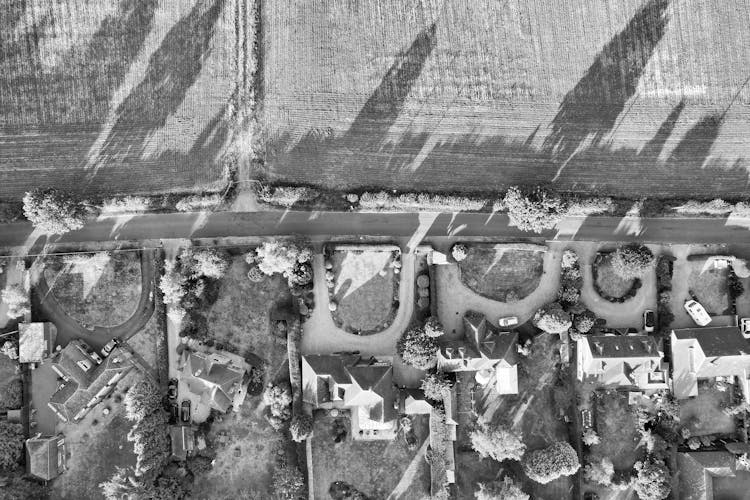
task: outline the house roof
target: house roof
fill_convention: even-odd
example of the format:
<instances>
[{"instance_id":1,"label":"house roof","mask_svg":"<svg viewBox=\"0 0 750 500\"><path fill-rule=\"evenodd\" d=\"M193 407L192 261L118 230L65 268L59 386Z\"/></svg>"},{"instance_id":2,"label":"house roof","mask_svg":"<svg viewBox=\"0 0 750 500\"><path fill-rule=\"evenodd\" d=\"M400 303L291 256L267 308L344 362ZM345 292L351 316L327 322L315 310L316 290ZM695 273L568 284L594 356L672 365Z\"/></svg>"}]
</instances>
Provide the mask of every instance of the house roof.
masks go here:
<instances>
[{"instance_id":1,"label":"house roof","mask_svg":"<svg viewBox=\"0 0 750 500\"><path fill-rule=\"evenodd\" d=\"M653 337L645 335L588 335L584 337L591 350L592 357L596 359L616 359L631 358L660 359L662 356L657 341Z\"/></svg>"},{"instance_id":2,"label":"house roof","mask_svg":"<svg viewBox=\"0 0 750 500\"><path fill-rule=\"evenodd\" d=\"M61 436L43 437L33 438L26 440L26 459L27 469L29 473L43 480L51 480L59 475L58 460L58 440Z\"/></svg>"},{"instance_id":3,"label":"house roof","mask_svg":"<svg viewBox=\"0 0 750 500\"><path fill-rule=\"evenodd\" d=\"M734 477L736 463L734 455L725 451L716 452L697 452L679 453L677 457L680 490L679 495L680 500L704 500L711 497L713 492L712 478L717 476Z\"/></svg>"},{"instance_id":4,"label":"house roof","mask_svg":"<svg viewBox=\"0 0 750 500\"><path fill-rule=\"evenodd\" d=\"M501 360L508 366L516 365L518 361L516 347L518 339L518 332L502 332L493 327L482 314L474 311L468 311L463 319L464 325L464 339L449 341L441 343L439 360L440 368L445 371L479 371L494 368Z\"/></svg>"},{"instance_id":5,"label":"house roof","mask_svg":"<svg viewBox=\"0 0 750 500\"><path fill-rule=\"evenodd\" d=\"M746 378L750 372L750 344L744 338L737 327L715 327L711 328L673 330L671 346L675 398L682 399L697 395L699 378L713 378L719 376L735 376Z\"/></svg>"},{"instance_id":6,"label":"house roof","mask_svg":"<svg viewBox=\"0 0 750 500\"><path fill-rule=\"evenodd\" d=\"M71 341L68 346L59 353L53 361L53 365L70 378L62 387L51 396L49 404L68 420L72 420L102 389L106 387L115 375L129 371L132 367L129 353L119 347L115 347L107 357L98 365L86 355L81 352L78 345ZM93 366L90 370L84 371L77 365L76 360L88 359Z\"/></svg>"},{"instance_id":7,"label":"house roof","mask_svg":"<svg viewBox=\"0 0 750 500\"><path fill-rule=\"evenodd\" d=\"M53 323L33 322L35 323L21 323L18 325L19 335L19 363L39 363L51 352L57 331Z\"/></svg>"},{"instance_id":8,"label":"house roof","mask_svg":"<svg viewBox=\"0 0 750 500\"><path fill-rule=\"evenodd\" d=\"M370 419L380 422L386 422L396 417L394 406L395 397L393 387L393 370L390 360L383 361L373 357L364 360L357 355L308 355L302 357L303 401L316 405L332 401L332 390L343 389L343 402L344 406L366 408Z\"/></svg>"},{"instance_id":9,"label":"house roof","mask_svg":"<svg viewBox=\"0 0 750 500\"><path fill-rule=\"evenodd\" d=\"M402 388L400 389L401 405L400 412L408 415L417 414L429 414L432 409L432 405L426 398L422 389Z\"/></svg>"},{"instance_id":10,"label":"house roof","mask_svg":"<svg viewBox=\"0 0 750 500\"><path fill-rule=\"evenodd\" d=\"M219 353L188 352L182 371L182 376L191 392L201 396L202 401L222 412L226 412L232 404L232 399L237 389L241 384L244 376L245 370L232 365L230 359Z\"/></svg>"}]
</instances>

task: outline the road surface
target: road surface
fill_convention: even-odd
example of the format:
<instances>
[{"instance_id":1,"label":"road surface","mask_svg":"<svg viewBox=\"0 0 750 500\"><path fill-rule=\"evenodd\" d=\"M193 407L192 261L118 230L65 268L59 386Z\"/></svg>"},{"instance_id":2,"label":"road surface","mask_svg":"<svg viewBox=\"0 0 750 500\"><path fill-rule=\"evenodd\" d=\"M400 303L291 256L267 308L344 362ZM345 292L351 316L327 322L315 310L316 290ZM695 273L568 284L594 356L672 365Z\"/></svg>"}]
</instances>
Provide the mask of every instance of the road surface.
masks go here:
<instances>
[{"instance_id":1,"label":"road surface","mask_svg":"<svg viewBox=\"0 0 750 500\"><path fill-rule=\"evenodd\" d=\"M510 225L506 215L481 213L392 213L267 211L263 212L240 212L152 214L97 219L90 222L83 228L60 237L40 235L32 232L32 226L26 222L0 225L0 247L28 247L48 243L71 243L189 238L207 238L297 235L316 237L359 235L384 236L420 240L424 237L454 236L459 238L480 237L513 238L542 237L549 240L612 241L633 241L675 243L715 243L750 244L750 218L661 218L609 217L567 218L555 229L540 235L521 231Z\"/></svg>"}]
</instances>

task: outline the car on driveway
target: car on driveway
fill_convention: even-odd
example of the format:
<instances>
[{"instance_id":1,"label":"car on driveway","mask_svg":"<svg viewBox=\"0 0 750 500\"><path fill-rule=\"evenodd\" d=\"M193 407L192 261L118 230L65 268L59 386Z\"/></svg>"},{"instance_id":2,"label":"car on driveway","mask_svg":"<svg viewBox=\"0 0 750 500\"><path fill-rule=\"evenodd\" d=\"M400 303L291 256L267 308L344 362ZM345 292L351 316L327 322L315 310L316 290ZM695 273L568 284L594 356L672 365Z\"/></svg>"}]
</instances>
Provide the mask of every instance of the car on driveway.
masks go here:
<instances>
[{"instance_id":1,"label":"car on driveway","mask_svg":"<svg viewBox=\"0 0 750 500\"><path fill-rule=\"evenodd\" d=\"M167 392L169 400L174 402L177 398L177 381L173 379L174 380L170 380L168 387L168 392Z\"/></svg>"},{"instance_id":2,"label":"car on driveway","mask_svg":"<svg viewBox=\"0 0 750 500\"><path fill-rule=\"evenodd\" d=\"M655 329L656 322L656 318L655 314L653 310L647 310L643 312L643 317L644 331L647 333L653 333Z\"/></svg>"},{"instance_id":3,"label":"car on driveway","mask_svg":"<svg viewBox=\"0 0 750 500\"><path fill-rule=\"evenodd\" d=\"M685 302L684 307L695 323L700 326L706 326L712 322L711 318L703 306L695 300L689 300Z\"/></svg>"},{"instance_id":4,"label":"car on driveway","mask_svg":"<svg viewBox=\"0 0 750 500\"><path fill-rule=\"evenodd\" d=\"M114 348L117 344L117 340L115 339L111 339L100 351L102 356L105 357L109 356L109 355Z\"/></svg>"},{"instance_id":5,"label":"car on driveway","mask_svg":"<svg viewBox=\"0 0 750 500\"><path fill-rule=\"evenodd\" d=\"M503 317L498 320L498 323L499 327L507 327L514 326L518 324L518 318L515 316L510 316L506 317Z\"/></svg>"},{"instance_id":6,"label":"car on driveway","mask_svg":"<svg viewBox=\"0 0 750 500\"><path fill-rule=\"evenodd\" d=\"M101 364L103 360L102 359L102 358L96 351L92 350L89 353L89 354L94 361L98 364Z\"/></svg>"},{"instance_id":7,"label":"car on driveway","mask_svg":"<svg viewBox=\"0 0 750 500\"><path fill-rule=\"evenodd\" d=\"M180 410L181 421L184 423L189 423L191 419L191 404L190 400L184 400L181 404L181 412Z\"/></svg>"}]
</instances>

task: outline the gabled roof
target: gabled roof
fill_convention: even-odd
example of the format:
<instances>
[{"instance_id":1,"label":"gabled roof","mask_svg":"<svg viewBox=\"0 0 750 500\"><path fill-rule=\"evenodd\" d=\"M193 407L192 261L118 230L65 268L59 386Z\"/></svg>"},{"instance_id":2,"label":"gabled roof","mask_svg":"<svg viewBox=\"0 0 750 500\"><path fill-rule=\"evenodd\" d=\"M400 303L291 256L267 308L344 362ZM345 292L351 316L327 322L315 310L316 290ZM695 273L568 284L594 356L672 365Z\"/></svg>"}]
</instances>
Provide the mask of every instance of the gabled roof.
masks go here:
<instances>
[{"instance_id":1,"label":"gabled roof","mask_svg":"<svg viewBox=\"0 0 750 500\"><path fill-rule=\"evenodd\" d=\"M655 338L645 335L588 335L584 337L589 345L593 358L602 360L611 359L636 358L649 358L657 360L662 357L658 344Z\"/></svg>"},{"instance_id":2,"label":"gabled roof","mask_svg":"<svg viewBox=\"0 0 750 500\"><path fill-rule=\"evenodd\" d=\"M59 435L52 437L37 437L26 440L26 463L28 472L37 477L44 480L50 480L58 476L60 472L58 465L58 440L63 437Z\"/></svg>"},{"instance_id":3,"label":"gabled roof","mask_svg":"<svg viewBox=\"0 0 750 500\"><path fill-rule=\"evenodd\" d=\"M439 368L445 371L479 371L492 369L502 361L503 366L513 366L517 364L517 346L518 336L517 332L502 332L493 327L482 314L474 311L468 311L464 317L464 339L440 343Z\"/></svg>"},{"instance_id":4,"label":"gabled roof","mask_svg":"<svg viewBox=\"0 0 750 500\"><path fill-rule=\"evenodd\" d=\"M705 500L713 497L713 487L712 483L713 477L735 477L736 463L734 455L725 451L716 452L697 452L679 453L677 457L680 489L678 497L682 500Z\"/></svg>"},{"instance_id":5,"label":"gabled roof","mask_svg":"<svg viewBox=\"0 0 750 500\"><path fill-rule=\"evenodd\" d=\"M218 353L187 352L185 362L181 372L190 392L201 396L203 402L220 411L226 412L232 404L234 395L241 384L245 373L244 369L232 365L231 360Z\"/></svg>"},{"instance_id":6,"label":"gabled roof","mask_svg":"<svg viewBox=\"0 0 750 500\"><path fill-rule=\"evenodd\" d=\"M675 337L680 340L696 339L706 357L737 356L746 355L750 354L750 343L742 335L738 327L732 326L726 327L717 327L693 328L673 330Z\"/></svg>"}]
</instances>

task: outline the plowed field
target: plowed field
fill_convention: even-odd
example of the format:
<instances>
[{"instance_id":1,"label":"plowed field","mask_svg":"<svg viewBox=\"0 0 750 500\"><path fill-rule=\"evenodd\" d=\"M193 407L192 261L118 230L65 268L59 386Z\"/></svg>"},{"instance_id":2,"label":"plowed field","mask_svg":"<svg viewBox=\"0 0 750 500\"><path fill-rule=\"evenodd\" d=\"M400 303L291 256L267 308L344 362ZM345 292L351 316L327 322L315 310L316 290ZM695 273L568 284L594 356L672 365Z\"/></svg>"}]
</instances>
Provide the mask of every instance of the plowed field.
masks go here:
<instances>
[{"instance_id":1,"label":"plowed field","mask_svg":"<svg viewBox=\"0 0 750 500\"><path fill-rule=\"evenodd\" d=\"M230 138L227 108L231 95L243 88L246 59L243 28L247 14L247 3L240 0L130 0L108 1L72 0L0 0L0 187L0 198L16 198L32 186L53 186L89 192L138 193L209 188L220 179L221 169L217 162Z\"/></svg>"},{"instance_id":2,"label":"plowed field","mask_svg":"<svg viewBox=\"0 0 750 500\"><path fill-rule=\"evenodd\" d=\"M321 0L317 1L265 0L263 4L264 111L263 122L268 141L266 173L270 179L317 184L339 188L374 186L403 189L458 190L495 190L511 184L552 182L561 189L638 196L736 196L746 193L750 163L750 141L746 140L750 115L750 30L750 0L708 2L701 0L625 0L607 3L600 0Z\"/></svg>"}]
</instances>

